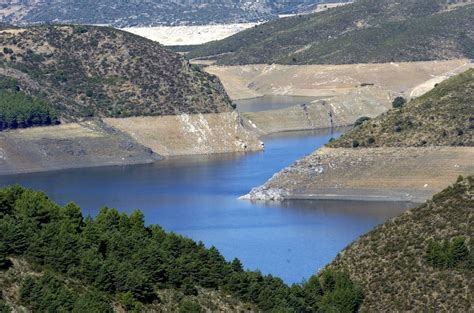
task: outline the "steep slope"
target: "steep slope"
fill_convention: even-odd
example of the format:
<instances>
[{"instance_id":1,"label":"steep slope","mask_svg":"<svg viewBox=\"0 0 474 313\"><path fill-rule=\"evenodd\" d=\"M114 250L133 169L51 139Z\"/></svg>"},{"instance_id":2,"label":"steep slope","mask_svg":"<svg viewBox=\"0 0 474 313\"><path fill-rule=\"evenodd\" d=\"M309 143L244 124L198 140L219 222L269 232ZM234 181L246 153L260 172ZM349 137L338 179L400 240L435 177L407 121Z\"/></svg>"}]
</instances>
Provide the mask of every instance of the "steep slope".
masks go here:
<instances>
[{"instance_id":1,"label":"steep slope","mask_svg":"<svg viewBox=\"0 0 474 313\"><path fill-rule=\"evenodd\" d=\"M474 177L471 176L465 179L459 179L455 185L446 189L421 206L389 221L363 236L339 254L330 268L349 272L351 277L362 285L366 295L361 310L370 312L407 311L436 311L469 312L474 311L474 270ZM442 251L435 248L441 244L445 246Z\"/></svg>"},{"instance_id":2,"label":"steep slope","mask_svg":"<svg viewBox=\"0 0 474 313\"><path fill-rule=\"evenodd\" d=\"M278 12L290 13L304 10L322 1L318 0L292 0L239 1L223 0L218 1L204 0L194 0L182 1L176 0L126 1L103 0L99 2L79 0L67 1L63 0L33 1L8 0L3 2L0 11L3 20L12 23L26 24L37 23L68 23L91 24L107 24L119 27L136 26L190 24L196 25L201 24L246 22L251 21L260 21L277 18Z\"/></svg>"},{"instance_id":3,"label":"steep slope","mask_svg":"<svg viewBox=\"0 0 474 313\"><path fill-rule=\"evenodd\" d=\"M63 120L72 120L84 117L96 116L101 117L121 117L143 115L171 115L183 113L214 113L232 111L231 103L218 79L189 64L182 57L165 49L159 44L125 32L103 27L81 26L42 26L20 29L8 29L0 32L0 45L3 49L0 59L0 76L16 80L20 90L42 99L51 105L60 115Z\"/></svg>"},{"instance_id":4,"label":"steep slope","mask_svg":"<svg viewBox=\"0 0 474 313\"><path fill-rule=\"evenodd\" d=\"M370 147L396 147L419 146L474 146L474 68L441 83L431 91L398 109L393 109L386 113L357 127L339 139L329 144L330 147L351 147L355 146Z\"/></svg>"},{"instance_id":5,"label":"steep slope","mask_svg":"<svg viewBox=\"0 0 474 313\"><path fill-rule=\"evenodd\" d=\"M196 48L188 56L192 58L216 56L218 64L242 64L265 63L300 64L312 64L319 63L328 64L425 60L444 59L462 57L472 57L474 41L473 24L474 6L465 6L453 11L446 12L447 0L405 0L401 1L391 0L359 0L352 4L315 14L294 17L270 22L242 32L220 41L208 43Z\"/></svg>"}]
</instances>

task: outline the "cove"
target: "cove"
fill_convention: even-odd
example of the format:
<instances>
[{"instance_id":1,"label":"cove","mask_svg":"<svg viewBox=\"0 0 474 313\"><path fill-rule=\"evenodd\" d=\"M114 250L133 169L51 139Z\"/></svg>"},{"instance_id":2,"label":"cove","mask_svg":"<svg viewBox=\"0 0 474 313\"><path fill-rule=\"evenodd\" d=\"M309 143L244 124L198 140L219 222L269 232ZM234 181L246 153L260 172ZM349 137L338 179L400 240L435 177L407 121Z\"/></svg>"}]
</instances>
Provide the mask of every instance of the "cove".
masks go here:
<instances>
[{"instance_id":1,"label":"cove","mask_svg":"<svg viewBox=\"0 0 474 313\"><path fill-rule=\"evenodd\" d=\"M204 243L209 247L213 245L229 260L238 257L246 268L281 277L287 283L299 282L310 277L327 264L348 244L377 225L407 209L410 204L402 203L377 203L326 201L289 201L281 203L254 203L238 200L239 196L247 193L251 188L262 184L276 172L328 142L330 138L340 135L329 130L318 131L283 133L263 138L266 148L264 152L241 154L230 154L173 158L151 164L117 167L106 167L66 170L0 177L0 186L18 183L24 186L45 192L54 200L63 205L72 200L82 207L85 214L96 215L101 206L115 207L120 211L130 212L136 207L144 212L147 224L158 224L168 231L173 231Z\"/></svg>"}]
</instances>

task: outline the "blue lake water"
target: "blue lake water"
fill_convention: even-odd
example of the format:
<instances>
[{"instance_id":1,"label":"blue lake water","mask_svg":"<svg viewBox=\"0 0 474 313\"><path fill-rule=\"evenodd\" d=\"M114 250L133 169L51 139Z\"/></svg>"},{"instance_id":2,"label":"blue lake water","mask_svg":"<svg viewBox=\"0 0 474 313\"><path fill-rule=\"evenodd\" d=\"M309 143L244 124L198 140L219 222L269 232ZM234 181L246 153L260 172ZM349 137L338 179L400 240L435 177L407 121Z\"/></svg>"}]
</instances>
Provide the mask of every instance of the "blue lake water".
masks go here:
<instances>
[{"instance_id":1,"label":"blue lake water","mask_svg":"<svg viewBox=\"0 0 474 313\"><path fill-rule=\"evenodd\" d=\"M260 97L247 99L237 100L234 101L237 107L240 112L253 112L264 111L269 110L282 109L298 105L309 104L313 101L320 98L325 98L323 97L309 97L299 96L269 95Z\"/></svg>"},{"instance_id":2,"label":"blue lake water","mask_svg":"<svg viewBox=\"0 0 474 313\"><path fill-rule=\"evenodd\" d=\"M136 207L144 212L148 224L159 224L164 228L203 242L208 246L216 246L227 259L240 258L246 268L281 277L288 283L299 282L315 273L334 258L340 250L378 224L406 209L409 204L397 203L376 203L325 201L294 201L277 204L254 203L238 200L239 196L247 193L251 188L262 184L275 173L300 158L310 153L336 135L329 131L284 133L265 138L266 151L256 153L174 158L152 164L131 166L78 169L0 177L0 186L16 183L48 193L52 199L63 205L70 201L77 202L83 209L84 213L95 215L102 206L114 207L121 211L131 212Z\"/></svg>"}]
</instances>

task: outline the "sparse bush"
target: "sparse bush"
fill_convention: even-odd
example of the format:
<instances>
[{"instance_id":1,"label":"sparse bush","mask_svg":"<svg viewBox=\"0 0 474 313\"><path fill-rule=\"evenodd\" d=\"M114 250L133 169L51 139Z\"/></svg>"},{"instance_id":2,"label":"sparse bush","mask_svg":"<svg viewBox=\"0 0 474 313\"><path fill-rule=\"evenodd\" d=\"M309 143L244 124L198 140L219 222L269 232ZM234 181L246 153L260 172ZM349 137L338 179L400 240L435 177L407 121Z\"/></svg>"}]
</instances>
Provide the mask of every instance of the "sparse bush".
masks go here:
<instances>
[{"instance_id":1,"label":"sparse bush","mask_svg":"<svg viewBox=\"0 0 474 313\"><path fill-rule=\"evenodd\" d=\"M397 97L393 100L392 105L393 108L399 108L403 107L406 103L407 102L406 99L400 96L398 97Z\"/></svg>"},{"instance_id":2,"label":"sparse bush","mask_svg":"<svg viewBox=\"0 0 474 313\"><path fill-rule=\"evenodd\" d=\"M372 118L367 117L363 116L365 117L361 117L356 120L354 124L355 127L362 125L363 123L370 120Z\"/></svg>"},{"instance_id":3,"label":"sparse bush","mask_svg":"<svg viewBox=\"0 0 474 313\"><path fill-rule=\"evenodd\" d=\"M185 300L181 302L179 308L179 313L199 313L204 312L199 303L193 301L187 300Z\"/></svg>"}]
</instances>

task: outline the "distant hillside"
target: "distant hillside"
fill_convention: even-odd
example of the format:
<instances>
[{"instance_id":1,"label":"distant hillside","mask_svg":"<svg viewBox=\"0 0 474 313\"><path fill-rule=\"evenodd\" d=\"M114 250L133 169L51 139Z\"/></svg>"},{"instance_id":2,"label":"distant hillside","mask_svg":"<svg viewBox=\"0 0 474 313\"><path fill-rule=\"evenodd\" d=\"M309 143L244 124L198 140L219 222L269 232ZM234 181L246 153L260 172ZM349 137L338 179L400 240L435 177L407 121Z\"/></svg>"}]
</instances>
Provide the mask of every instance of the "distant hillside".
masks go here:
<instances>
[{"instance_id":1,"label":"distant hillside","mask_svg":"<svg viewBox=\"0 0 474 313\"><path fill-rule=\"evenodd\" d=\"M350 277L362 285L366 295L360 311L375 312L429 312L433 311L446 312L474 312L473 292L474 272L474 202L473 198L474 188L474 176L463 179L459 179L457 183L438 194L425 204L385 223L361 238L342 251L329 268L350 272Z\"/></svg>"},{"instance_id":2,"label":"distant hillside","mask_svg":"<svg viewBox=\"0 0 474 313\"><path fill-rule=\"evenodd\" d=\"M217 59L218 64L244 64L261 63L306 64L377 63L383 62L431 60L458 58L463 57L474 58L474 5L462 6L455 10L447 10L447 0L360 0L349 5L314 14L293 17L270 22L242 32L220 41L208 43L196 48L189 54L189 58L212 57Z\"/></svg>"},{"instance_id":3,"label":"distant hillside","mask_svg":"<svg viewBox=\"0 0 474 313\"><path fill-rule=\"evenodd\" d=\"M175 0L121 1L107 0L95 1L85 0L5 0L0 5L0 17L3 16L3 21L8 23L25 25L27 24L48 23L99 24L105 24L117 27L163 25L197 25L217 23L230 23L264 21L277 18L279 13L291 13L304 11L323 1L319 0L261 0L257 1L237 0L189 0L185 1Z\"/></svg>"},{"instance_id":4,"label":"distant hillside","mask_svg":"<svg viewBox=\"0 0 474 313\"><path fill-rule=\"evenodd\" d=\"M366 121L339 139L329 144L330 147L393 147L416 146L474 146L474 68L441 83L431 91L399 108L392 109L386 113L374 119Z\"/></svg>"},{"instance_id":5,"label":"distant hillside","mask_svg":"<svg viewBox=\"0 0 474 313\"><path fill-rule=\"evenodd\" d=\"M57 112L62 120L73 120L84 117L121 117L147 115L171 115L183 113L210 113L232 111L231 103L218 78L214 77L191 65L179 55L167 50L157 43L132 34L104 27L80 26L40 26L32 28L3 30L0 34L0 80L7 83L0 84L10 86L13 81L16 85L15 90L35 97L45 102Z\"/></svg>"}]
</instances>

